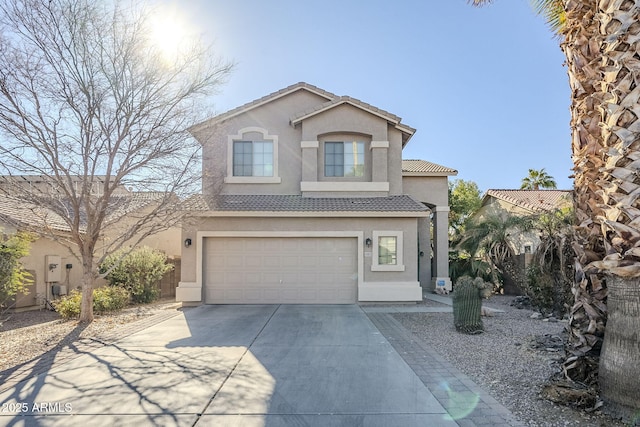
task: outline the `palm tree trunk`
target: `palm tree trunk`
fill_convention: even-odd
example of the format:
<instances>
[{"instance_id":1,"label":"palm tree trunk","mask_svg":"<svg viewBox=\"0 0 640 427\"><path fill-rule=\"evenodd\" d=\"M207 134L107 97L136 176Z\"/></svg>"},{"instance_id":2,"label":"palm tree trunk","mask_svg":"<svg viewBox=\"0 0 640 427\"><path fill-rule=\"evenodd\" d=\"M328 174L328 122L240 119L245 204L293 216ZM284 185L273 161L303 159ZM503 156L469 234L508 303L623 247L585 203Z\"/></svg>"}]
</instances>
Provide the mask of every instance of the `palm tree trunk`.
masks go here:
<instances>
[{"instance_id":1,"label":"palm tree trunk","mask_svg":"<svg viewBox=\"0 0 640 427\"><path fill-rule=\"evenodd\" d=\"M574 304L570 313L570 335L569 342L572 355L565 367L571 377L573 367L578 374L583 370L579 363L575 363L575 358L596 358L602 345L606 318L606 286L595 270L584 268L592 262L601 259L605 256L603 240L599 225L592 219L601 214L600 204L604 203L597 190L596 183L600 180L599 173L604 164L600 122L601 118L595 106L602 104L602 94L600 90L600 48L603 37L593 37L599 34L598 25L595 20L596 8L594 2L568 0L566 6L567 22L563 32L566 40L560 45L566 55L570 87L572 91L571 120L574 170L574 207L577 220L575 250L575 280L573 288ZM586 360L587 365L593 365L592 361Z\"/></svg>"},{"instance_id":2,"label":"palm tree trunk","mask_svg":"<svg viewBox=\"0 0 640 427\"><path fill-rule=\"evenodd\" d=\"M640 278L640 179L637 172L640 167L640 62L637 57L640 47L639 4L630 0L566 0L567 26L562 47L566 55L573 99L572 108L573 151L575 182L575 206L578 220L576 250L576 282L574 286L575 303L570 322L574 350L585 355L596 353L602 343L603 326L607 321L604 335L605 347L600 356L599 381L603 400L608 403L607 408L615 410L625 408L629 413L640 408L640 365L637 361L640 353Z\"/></svg>"},{"instance_id":3,"label":"palm tree trunk","mask_svg":"<svg viewBox=\"0 0 640 427\"><path fill-rule=\"evenodd\" d=\"M609 411L624 418L629 418L633 415L629 408L640 409L640 353L640 341L638 337L640 330L640 278L627 279L616 276L612 276L607 279L609 294L607 303L610 314L608 318L600 362L599 374L600 392Z\"/></svg>"}]
</instances>

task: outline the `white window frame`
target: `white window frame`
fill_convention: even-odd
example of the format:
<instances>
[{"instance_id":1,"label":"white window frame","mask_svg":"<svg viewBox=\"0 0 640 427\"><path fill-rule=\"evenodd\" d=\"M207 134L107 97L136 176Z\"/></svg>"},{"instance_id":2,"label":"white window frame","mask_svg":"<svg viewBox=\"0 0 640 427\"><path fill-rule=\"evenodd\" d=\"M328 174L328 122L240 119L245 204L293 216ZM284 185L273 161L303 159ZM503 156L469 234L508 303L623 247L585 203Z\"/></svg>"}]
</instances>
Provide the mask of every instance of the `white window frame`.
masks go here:
<instances>
[{"instance_id":1,"label":"white window frame","mask_svg":"<svg viewBox=\"0 0 640 427\"><path fill-rule=\"evenodd\" d=\"M239 130L236 135L228 135L227 156L227 174L224 180L225 183L235 183L239 184L252 183L281 183L281 178L279 177L278 164L278 135L270 135L266 129L259 127L246 127ZM261 141L272 142L273 146L273 176L233 176L233 151L234 141L250 141L251 139L244 138L244 135L253 132L262 134Z\"/></svg>"},{"instance_id":2,"label":"white window frame","mask_svg":"<svg viewBox=\"0 0 640 427\"><path fill-rule=\"evenodd\" d=\"M372 234L373 245L372 252L372 262L371 271L405 271L405 268L403 260L403 231L378 231L374 230ZM378 264L380 237L395 237L397 246L396 249L396 264L392 265L386 264Z\"/></svg>"}]
</instances>

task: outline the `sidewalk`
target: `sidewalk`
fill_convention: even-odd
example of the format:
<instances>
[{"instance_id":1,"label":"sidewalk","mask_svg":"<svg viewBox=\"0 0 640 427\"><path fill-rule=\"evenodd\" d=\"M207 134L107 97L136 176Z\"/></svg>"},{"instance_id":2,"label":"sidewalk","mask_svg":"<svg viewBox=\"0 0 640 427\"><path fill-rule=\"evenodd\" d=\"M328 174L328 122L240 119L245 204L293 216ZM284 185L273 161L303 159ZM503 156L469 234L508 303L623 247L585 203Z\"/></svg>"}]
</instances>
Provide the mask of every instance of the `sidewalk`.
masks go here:
<instances>
[{"instance_id":1,"label":"sidewalk","mask_svg":"<svg viewBox=\"0 0 640 427\"><path fill-rule=\"evenodd\" d=\"M441 306L425 306L417 304L393 304L371 305L361 305L362 309L367 313L409 313L430 312L435 313L452 312L452 297L447 295L440 295L429 293L425 293L423 298L442 304ZM500 313L504 311L483 304L483 308L493 313Z\"/></svg>"}]
</instances>

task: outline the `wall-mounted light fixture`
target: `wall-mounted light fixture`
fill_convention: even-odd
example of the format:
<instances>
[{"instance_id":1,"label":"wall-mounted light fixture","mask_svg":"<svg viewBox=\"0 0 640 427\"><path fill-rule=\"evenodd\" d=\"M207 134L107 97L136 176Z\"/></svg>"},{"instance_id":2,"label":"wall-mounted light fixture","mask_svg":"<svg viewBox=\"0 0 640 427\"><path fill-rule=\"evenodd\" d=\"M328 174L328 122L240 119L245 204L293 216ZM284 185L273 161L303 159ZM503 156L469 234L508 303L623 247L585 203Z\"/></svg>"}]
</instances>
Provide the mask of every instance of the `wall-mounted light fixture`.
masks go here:
<instances>
[{"instance_id":1,"label":"wall-mounted light fixture","mask_svg":"<svg viewBox=\"0 0 640 427\"><path fill-rule=\"evenodd\" d=\"M190 238L186 238L188 239L185 239L184 244L185 247L190 247L192 243L192 240Z\"/></svg>"},{"instance_id":2,"label":"wall-mounted light fixture","mask_svg":"<svg viewBox=\"0 0 640 427\"><path fill-rule=\"evenodd\" d=\"M365 243L367 247L371 247L372 246L372 242L371 238L367 238L365 241Z\"/></svg>"}]
</instances>

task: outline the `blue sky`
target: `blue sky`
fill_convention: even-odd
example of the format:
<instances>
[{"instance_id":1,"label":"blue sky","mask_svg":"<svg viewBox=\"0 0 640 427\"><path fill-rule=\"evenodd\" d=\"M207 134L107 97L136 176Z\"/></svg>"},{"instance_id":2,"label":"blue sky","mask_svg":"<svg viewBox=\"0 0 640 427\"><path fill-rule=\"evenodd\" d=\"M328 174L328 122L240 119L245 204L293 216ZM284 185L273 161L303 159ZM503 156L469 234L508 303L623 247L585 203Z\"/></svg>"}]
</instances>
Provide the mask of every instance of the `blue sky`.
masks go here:
<instances>
[{"instance_id":1,"label":"blue sky","mask_svg":"<svg viewBox=\"0 0 640 427\"><path fill-rule=\"evenodd\" d=\"M464 0L427 1L423 0L386 1L334 0L191 0L172 3L175 8L185 8L187 16L224 58L236 62L236 68L214 101L216 111L222 112L297 82L304 81L339 95L349 95L402 117L402 122L418 130L404 150L403 158L427 160L459 170L458 178L475 181L483 191L492 188L518 188L530 169L544 169L557 180L559 189L572 188L569 113L570 96L563 54L541 17L536 16L526 0L498 0L488 7L474 8Z\"/></svg>"}]
</instances>

